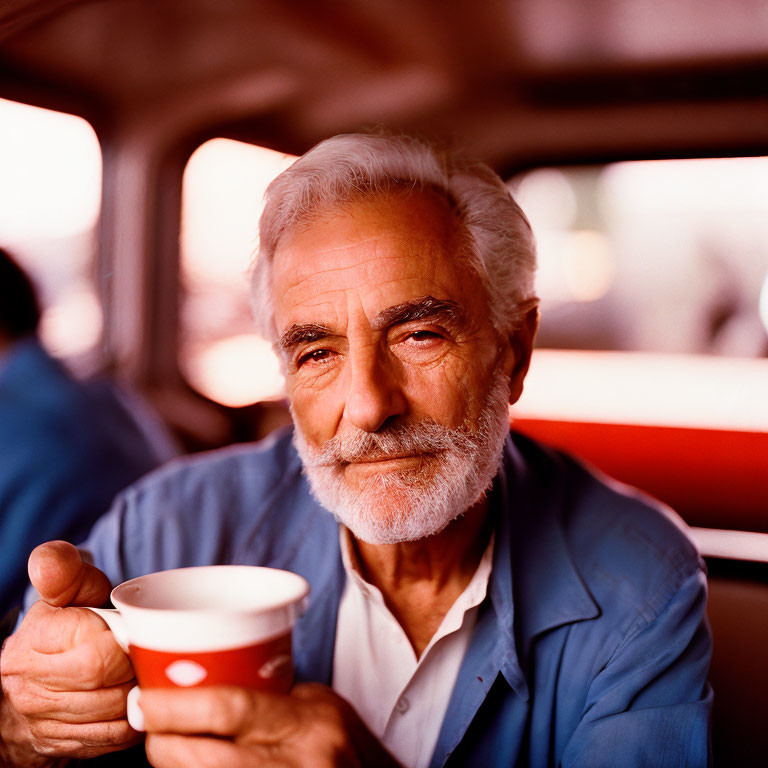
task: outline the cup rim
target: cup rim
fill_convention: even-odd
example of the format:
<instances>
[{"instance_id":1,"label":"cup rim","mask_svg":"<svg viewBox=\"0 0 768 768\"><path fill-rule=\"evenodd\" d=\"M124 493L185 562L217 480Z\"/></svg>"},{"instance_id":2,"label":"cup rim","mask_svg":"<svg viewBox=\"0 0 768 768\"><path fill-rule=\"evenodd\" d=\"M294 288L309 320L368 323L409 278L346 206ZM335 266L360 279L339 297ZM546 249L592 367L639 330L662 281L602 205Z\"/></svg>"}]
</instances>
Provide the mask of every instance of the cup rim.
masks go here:
<instances>
[{"instance_id":1,"label":"cup rim","mask_svg":"<svg viewBox=\"0 0 768 768\"><path fill-rule=\"evenodd\" d=\"M291 571L271 567L233 564L220 565L191 566L151 572L125 581L113 588L110 594L110 598L114 606L120 609L124 607L131 611L172 613L176 616L189 615L220 615L224 613L232 615L267 614L294 606L305 602L310 592L310 584L304 577ZM212 568L219 569L243 569L276 572L288 575L296 580L297 587L301 586L293 597L289 597L258 610L251 608L179 608L152 606L140 606L121 600L117 594L121 590L149 577L159 574L208 570Z\"/></svg>"}]
</instances>

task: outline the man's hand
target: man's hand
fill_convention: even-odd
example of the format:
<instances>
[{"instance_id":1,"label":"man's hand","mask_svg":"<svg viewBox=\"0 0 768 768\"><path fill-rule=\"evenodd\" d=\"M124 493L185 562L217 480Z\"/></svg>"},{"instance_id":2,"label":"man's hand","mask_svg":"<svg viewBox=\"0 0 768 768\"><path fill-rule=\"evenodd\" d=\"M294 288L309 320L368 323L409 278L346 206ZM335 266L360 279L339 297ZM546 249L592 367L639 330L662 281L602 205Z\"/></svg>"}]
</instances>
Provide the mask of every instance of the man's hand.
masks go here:
<instances>
[{"instance_id":1,"label":"man's hand","mask_svg":"<svg viewBox=\"0 0 768 768\"><path fill-rule=\"evenodd\" d=\"M29 559L29 577L42 599L33 605L17 631L7 640L0 656L3 696L0 705L0 765L3 757L11 765L28 766L49 765L56 757L91 757L128 746L141 738L129 726L126 719L126 695L134 683L132 666L103 621L94 613L78 606L100 606L108 599L110 586L106 576L93 566L83 562L76 548L65 542L50 542L35 549Z\"/></svg>"},{"instance_id":2,"label":"man's hand","mask_svg":"<svg viewBox=\"0 0 768 768\"><path fill-rule=\"evenodd\" d=\"M195 768L205 766L233 768L264 766L272 768L350 768L362 766L373 768L397 768L398 764L363 724L350 705L325 686L314 684L302 684L295 687L289 695L268 694L240 688L212 687L186 690L156 689L142 690L140 700L147 732L146 750L150 761L155 768Z\"/></svg>"}]
</instances>

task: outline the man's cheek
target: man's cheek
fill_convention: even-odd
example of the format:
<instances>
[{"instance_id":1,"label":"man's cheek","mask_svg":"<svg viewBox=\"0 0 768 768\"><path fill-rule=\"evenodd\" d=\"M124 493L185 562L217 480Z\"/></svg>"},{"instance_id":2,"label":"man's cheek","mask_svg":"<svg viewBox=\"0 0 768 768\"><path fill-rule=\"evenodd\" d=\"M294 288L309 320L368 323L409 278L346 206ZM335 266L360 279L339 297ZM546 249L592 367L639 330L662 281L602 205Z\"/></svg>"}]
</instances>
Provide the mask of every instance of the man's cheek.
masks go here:
<instances>
[{"instance_id":1,"label":"man's cheek","mask_svg":"<svg viewBox=\"0 0 768 768\"><path fill-rule=\"evenodd\" d=\"M421 404L424 415L450 428L456 428L463 424L466 417L471 417L471 411L476 400L475 392L479 379L477 372L468 360L455 357L447 364L443 364L427 371L422 371L416 376L411 377L408 389L410 402Z\"/></svg>"},{"instance_id":2,"label":"man's cheek","mask_svg":"<svg viewBox=\"0 0 768 768\"><path fill-rule=\"evenodd\" d=\"M296 387L289 395L291 402L291 412L294 423L311 447L317 448L335 435L335 425L338 420L337 412L339 408L320 396L311 388L303 387Z\"/></svg>"}]
</instances>

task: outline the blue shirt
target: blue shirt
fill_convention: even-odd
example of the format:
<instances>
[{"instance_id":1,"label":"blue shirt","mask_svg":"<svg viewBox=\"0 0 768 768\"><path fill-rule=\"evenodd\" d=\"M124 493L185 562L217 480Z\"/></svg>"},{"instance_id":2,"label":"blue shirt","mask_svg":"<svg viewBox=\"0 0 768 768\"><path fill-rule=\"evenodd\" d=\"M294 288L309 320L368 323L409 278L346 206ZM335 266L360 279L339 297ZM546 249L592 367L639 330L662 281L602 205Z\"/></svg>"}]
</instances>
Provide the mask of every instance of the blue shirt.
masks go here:
<instances>
[{"instance_id":1,"label":"blue shirt","mask_svg":"<svg viewBox=\"0 0 768 768\"><path fill-rule=\"evenodd\" d=\"M62 538L77 542L85 537L96 519L106 511L117 493L170 455L171 447L161 442L164 436L149 434L145 418L141 423L112 386L100 381L81 382L72 378L58 361L49 356L33 337L15 343L3 354L0 372L0 618L22 594L27 582L27 560L32 548L45 541Z\"/></svg>"},{"instance_id":2,"label":"blue shirt","mask_svg":"<svg viewBox=\"0 0 768 768\"><path fill-rule=\"evenodd\" d=\"M494 767L706 766L708 759L708 726L712 695L706 680L712 641L705 621L706 585L703 562L674 516L646 498L596 478L573 460L513 433L506 442L502 465L490 496L496 541L489 587L445 717L431 765ZM312 499L289 433L282 432L255 446L238 447L173 462L123 493L84 545L113 583L156 570L215 563L256 564L292 570L308 579L312 588L309 608L294 630L293 647L297 679L330 684L337 611L345 580L336 521Z\"/></svg>"}]
</instances>

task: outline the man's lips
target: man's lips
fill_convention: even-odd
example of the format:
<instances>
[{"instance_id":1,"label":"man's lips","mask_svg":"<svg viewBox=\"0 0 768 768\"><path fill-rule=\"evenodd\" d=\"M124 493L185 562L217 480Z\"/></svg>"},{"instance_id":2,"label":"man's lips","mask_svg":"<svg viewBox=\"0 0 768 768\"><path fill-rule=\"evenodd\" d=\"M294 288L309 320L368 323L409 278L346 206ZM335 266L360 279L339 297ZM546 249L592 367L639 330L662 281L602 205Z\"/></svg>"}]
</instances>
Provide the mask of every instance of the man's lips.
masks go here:
<instances>
[{"instance_id":1,"label":"man's lips","mask_svg":"<svg viewBox=\"0 0 768 768\"><path fill-rule=\"evenodd\" d=\"M343 466L365 474L413 468L418 467L429 454L419 453L417 454L392 454L381 456L367 457L344 462Z\"/></svg>"},{"instance_id":2,"label":"man's lips","mask_svg":"<svg viewBox=\"0 0 768 768\"><path fill-rule=\"evenodd\" d=\"M348 464L359 464L378 463L401 460L414 459L420 459L426 454L420 453L415 454L411 453L405 454L389 454L378 456L372 456L344 461Z\"/></svg>"}]
</instances>

